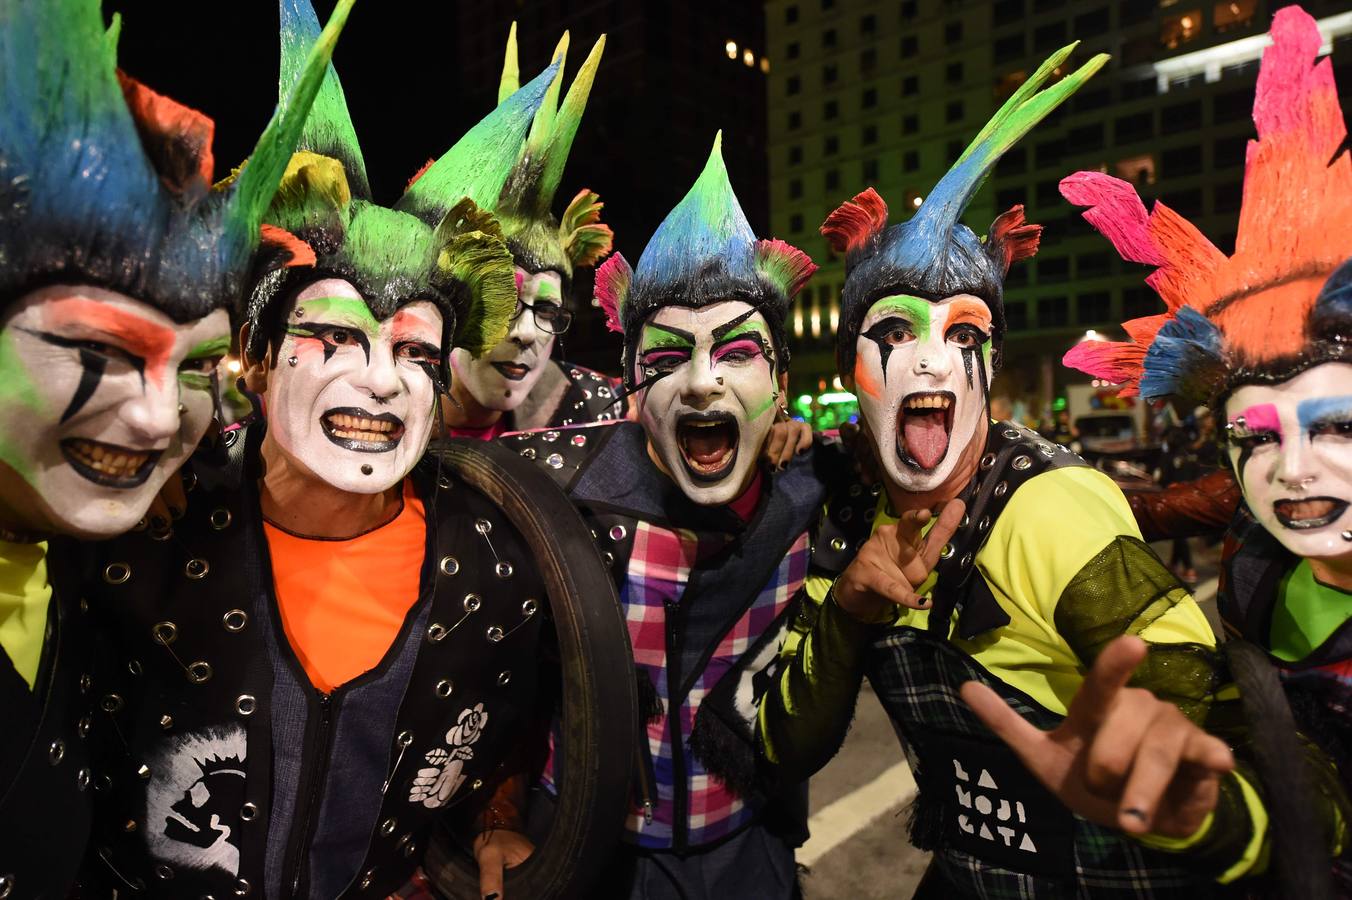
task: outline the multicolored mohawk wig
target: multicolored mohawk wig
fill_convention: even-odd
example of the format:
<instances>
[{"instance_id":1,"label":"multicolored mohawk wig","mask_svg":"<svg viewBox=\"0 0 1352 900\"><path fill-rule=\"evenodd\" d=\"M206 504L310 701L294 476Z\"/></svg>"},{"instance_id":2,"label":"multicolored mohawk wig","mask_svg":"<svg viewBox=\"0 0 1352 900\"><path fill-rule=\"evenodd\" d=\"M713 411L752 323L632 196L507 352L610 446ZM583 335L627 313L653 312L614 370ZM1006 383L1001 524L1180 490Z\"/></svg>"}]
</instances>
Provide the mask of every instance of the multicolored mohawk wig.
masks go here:
<instances>
[{"instance_id":1,"label":"multicolored mohawk wig","mask_svg":"<svg viewBox=\"0 0 1352 900\"><path fill-rule=\"evenodd\" d=\"M317 26L297 53L295 82L257 142L250 165L225 187L213 189L212 120L136 82L116 69L117 22L105 33L97 0L0 0L0 302L8 303L32 288L55 282L95 284L151 304L176 321L190 321L222 307L238 312L258 269L308 261L308 251L291 236L262 226L264 214L283 174L353 1L341 0L322 34Z\"/></svg>"},{"instance_id":2,"label":"multicolored mohawk wig","mask_svg":"<svg viewBox=\"0 0 1352 900\"><path fill-rule=\"evenodd\" d=\"M550 211L604 50L605 34L597 40L560 105L558 101L570 37L565 31L552 57L558 68L544 100L536 112L528 137L492 209L501 222L518 265L530 272L553 270L570 280L574 267L595 265L611 250L614 233L599 220L603 204L595 192L584 188L575 195L559 221ZM511 24L499 90L499 104L506 102L519 89L519 70L515 24Z\"/></svg>"},{"instance_id":3,"label":"multicolored mohawk wig","mask_svg":"<svg viewBox=\"0 0 1352 900\"><path fill-rule=\"evenodd\" d=\"M689 192L661 223L643 251L636 271L618 252L596 271L595 297L607 315L607 327L624 335L624 378L627 386L634 386L633 356L642 324L657 308L669 305L700 307L723 301L739 300L758 308L770 326L781 372L790 360L783 323L791 301L817 268L805 253L780 240L757 240L734 194L721 153L721 131L717 134L706 166Z\"/></svg>"},{"instance_id":4,"label":"multicolored mohawk wig","mask_svg":"<svg viewBox=\"0 0 1352 900\"><path fill-rule=\"evenodd\" d=\"M453 344L478 354L503 339L515 309L516 291L513 264L498 221L486 210L500 192L557 68L553 66L506 100L462 137L448 152L418 173L392 209L372 202L364 161L336 71L329 65L322 88L268 215L268 221L295 233L315 249L315 269L266 279L257 288L250 307L250 354L258 357L278 334L284 301L299 282L334 276L353 283L377 317L386 318L401 304L420 299L431 299L441 308L446 325L443 351ZM281 84L284 89L299 69L299 50L319 28L310 0L281 0Z\"/></svg>"},{"instance_id":5,"label":"multicolored mohawk wig","mask_svg":"<svg viewBox=\"0 0 1352 900\"><path fill-rule=\"evenodd\" d=\"M1309 366L1332 360L1352 360L1352 303L1336 283L1321 294L1327 278L1352 252L1352 159L1343 148L1346 131L1329 59L1316 62L1322 42L1314 20L1298 6L1278 10L1270 32L1273 43L1263 54L1252 113L1259 138L1248 143L1243 197L1234 254L1227 257L1187 221L1161 202L1148 215L1132 185L1099 173L1079 172L1061 181L1061 193L1074 204L1090 207L1083 217L1108 238L1125 259L1157 267L1147 280L1165 302L1165 313L1124 322L1130 342L1084 342L1065 355L1065 365L1123 384L1122 395L1176 396L1193 403L1212 403L1239 383L1284 381Z\"/></svg>"},{"instance_id":6,"label":"multicolored mohawk wig","mask_svg":"<svg viewBox=\"0 0 1352 900\"><path fill-rule=\"evenodd\" d=\"M852 372L858 328L870 306L882 297L904 293L936 301L963 292L982 298L992 310L995 365L1004 333L1003 282L1011 264L1036 253L1042 226L1025 224L1022 205L1013 207L995 220L985 241L958 220L1001 156L1108 62L1108 55L1100 54L1046 90L1039 90L1070 57L1077 44L1071 44L1049 57L998 110L908 221L887 227L887 205L871 187L832 212L820 229L833 248L847 256L837 354L840 372Z\"/></svg>"}]
</instances>

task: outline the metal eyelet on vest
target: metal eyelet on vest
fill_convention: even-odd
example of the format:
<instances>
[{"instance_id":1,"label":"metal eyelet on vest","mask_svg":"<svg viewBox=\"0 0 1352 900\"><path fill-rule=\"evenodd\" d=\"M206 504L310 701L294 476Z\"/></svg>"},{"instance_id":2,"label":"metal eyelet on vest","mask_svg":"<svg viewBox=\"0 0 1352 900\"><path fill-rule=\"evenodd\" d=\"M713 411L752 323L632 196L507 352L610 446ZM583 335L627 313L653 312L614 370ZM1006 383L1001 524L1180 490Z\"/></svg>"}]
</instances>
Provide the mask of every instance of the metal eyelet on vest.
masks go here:
<instances>
[{"instance_id":1,"label":"metal eyelet on vest","mask_svg":"<svg viewBox=\"0 0 1352 900\"><path fill-rule=\"evenodd\" d=\"M65 755L65 744L60 738L52 741L49 747L49 763L54 766L60 764Z\"/></svg>"},{"instance_id":2,"label":"metal eyelet on vest","mask_svg":"<svg viewBox=\"0 0 1352 900\"><path fill-rule=\"evenodd\" d=\"M965 568L970 565L973 559L973 555L970 551L969 553L965 554L960 563L961 566Z\"/></svg>"},{"instance_id":3,"label":"metal eyelet on vest","mask_svg":"<svg viewBox=\"0 0 1352 900\"><path fill-rule=\"evenodd\" d=\"M947 542L940 551L940 558L946 560L952 557L955 550L953 544Z\"/></svg>"},{"instance_id":4,"label":"metal eyelet on vest","mask_svg":"<svg viewBox=\"0 0 1352 900\"><path fill-rule=\"evenodd\" d=\"M987 471L993 467L995 460L995 453L987 453L982 458L979 465L980 471Z\"/></svg>"},{"instance_id":5,"label":"metal eyelet on vest","mask_svg":"<svg viewBox=\"0 0 1352 900\"><path fill-rule=\"evenodd\" d=\"M608 566L613 566L615 559L614 554L608 551L602 554L604 563Z\"/></svg>"},{"instance_id":6,"label":"metal eyelet on vest","mask_svg":"<svg viewBox=\"0 0 1352 900\"><path fill-rule=\"evenodd\" d=\"M82 792L86 790L89 786L91 778L91 773L89 768L82 768L78 770L76 778L77 789Z\"/></svg>"},{"instance_id":7,"label":"metal eyelet on vest","mask_svg":"<svg viewBox=\"0 0 1352 900\"><path fill-rule=\"evenodd\" d=\"M627 529L622 525L615 525L610 528L609 533L610 540L617 542L622 541L627 535Z\"/></svg>"},{"instance_id":8,"label":"metal eyelet on vest","mask_svg":"<svg viewBox=\"0 0 1352 900\"><path fill-rule=\"evenodd\" d=\"M444 490L452 488L452 481L445 475L439 477L437 483L439 488Z\"/></svg>"},{"instance_id":9,"label":"metal eyelet on vest","mask_svg":"<svg viewBox=\"0 0 1352 900\"><path fill-rule=\"evenodd\" d=\"M542 440L546 442L553 442L557 440L559 436L559 431L548 431L542 435Z\"/></svg>"},{"instance_id":10,"label":"metal eyelet on vest","mask_svg":"<svg viewBox=\"0 0 1352 900\"><path fill-rule=\"evenodd\" d=\"M470 785L470 790L477 790L482 787L483 783L482 779L476 778Z\"/></svg>"},{"instance_id":11,"label":"metal eyelet on vest","mask_svg":"<svg viewBox=\"0 0 1352 900\"><path fill-rule=\"evenodd\" d=\"M529 598L523 602L521 607L522 615L528 618L534 615L538 609L538 603L534 598Z\"/></svg>"},{"instance_id":12,"label":"metal eyelet on vest","mask_svg":"<svg viewBox=\"0 0 1352 900\"><path fill-rule=\"evenodd\" d=\"M174 722L172 716L165 714L160 717L159 723L162 729L166 731L172 729Z\"/></svg>"},{"instance_id":13,"label":"metal eyelet on vest","mask_svg":"<svg viewBox=\"0 0 1352 900\"><path fill-rule=\"evenodd\" d=\"M1020 434L1017 430L1011 429L1006 429L1003 431L1003 435L1006 439L1013 440L1020 438Z\"/></svg>"},{"instance_id":14,"label":"metal eyelet on vest","mask_svg":"<svg viewBox=\"0 0 1352 900\"><path fill-rule=\"evenodd\" d=\"M1002 497L1008 492L1008 482L1002 481L995 486L993 493L995 497Z\"/></svg>"},{"instance_id":15,"label":"metal eyelet on vest","mask_svg":"<svg viewBox=\"0 0 1352 900\"><path fill-rule=\"evenodd\" d=\"M527 459L535 459L536 455L536 451L534 447L526 447L520 451L520 456Z\"/></svg>"},{"instance_id":16,"label":"metal eyelet on vest","mask_svg":"<svg viewBox=\"0 0 1352 900\"><path fill-rule=\"evenodd\" d=\"M231 448L237 442L239 435L239 429L227 431L222 435L222 442L227 449Z\"/></svg>"},{"instance_id":17,"label":"metal eyelet on vest","mask_svg":"<svg viewBox=\"0 0 1352 900\"><path fill-rule=\"evenodd\" d=\"M93 723L88 715L82 717L77 724L77 732L80 737L83 738L87 737Z\"/></svg>"},{"instance_id":18,"label":"metal eyelet on vest","mask_svg":"<svg viewBox=\"0 0 1352 900\"><path fill-rule=\"evenodd\" d=\"M450 576L457 574L460 568L458 560L452 556L446 556L441 559L439 565L440 571L444 574Z\"/></svg>"},{"instance_id":19,"label":"metal eyelet on vest","mask_svg":"<svg viewBox=\"0 0 1352 900\"><path fill-rule=\"evenodd\" d=\"M586 445L587 439L585 435L578 434L573 436L571 440L572 445L578 447L582 447ZM608 392L605 396L609 396Z\"/></svg>"},{"instance_id":20,"label":"metal eyelet on vest","mask_svg":"<svg viewBox=\"0 0 1352 900\"><path fill-rule=\"evenodd\" d=\"M100 702L100 706L103 711L111 714L120 711L123 707L123 699L117 694L111 693L104 696Z\"/></svg>"},{"instance_id":21,"label":"metal eyelet on vest","mask_svg":"<svg viewBox=\"0 0 1352 900\"><path fill-rule=\"evenodd\" d=\"M502 641L505 636L504 630L500 627L495 625L487 628L486 636L489 641L495 643Z\"/></svg>"},{"instance_id":22,"label":"metal eyelet on vest","mask_svg":"<svg viewBox=\"0 0 1352 900\"><path fill-rule=\"evenodd\" d=\"M177 626L171 621L162 621L154 625L151 630L153 639L162 645L167 646L173 643L177 637Z\"/></svg>"},{"instance_id":23,"label":"metal eyelet on vest","mask_svg":"<svg viewBox=\"0 0 1352 900\"><path fill-rule=\"evenodd\" d=\"M145 764L143 763L137 767L137 775L143 780L149 780L151 773L151 769Z\"/></svg>"},{"instance_id":24,"label":"metal eyelet on vest","mask_svg":"<svg viewBox=\"0 0 1352 900\"><path fill-rule=\"evenodd\" d=\"M467 613L472 613L477 611L481 606L482 602L482 598L478 595L474 593L468 593L463 600L463 607Z\"/></svg>"},{"instance_id":25,"label":"metal eyelet on vest","mask_svg":"<svg viewBox=\"0 0 1352 900\"><path fill-rule=\"evenodd\" d=\"M448 632L444 625L437 623L432 623L427 628L427 637L429 641L435 643L440 641L445 637Z\"/></svg>"},{"instance_id":26,"label":"metal eyelet on vest","mask_svg":"<svg viewBox=\"0 0 1352 900\"><path fill-rule=\"evenodd\" d=\"M1049 444L1039 444L1038 449L1043 455L1049 458L1053 457L1055 453L1055 450L1053 446Z\"/></svg>"},{"instance_id":27,"label":"metal eyelet on vest","mask_svg":"<svg viewBox=\"0 0 1352 900\"><path fill-rule=\"evenodd\" d=\"M380 832L382 836L388 836L394 833L397 826L397 820L394 818L388 818L380 825Z\"/></svg>"},{"instance_id":28,"label":"metal eyelet on vest","mask_svg":"<svg viewBox=\"0 0 1352 900\"><path fill-rule=\"evenodd\" d=\"M170 526L160 530L151 529L148 533L148 535L152 541L163 542L170 540L174 532Z\"/></svg>"},{"instance_id":29,"label":"metal eyelet on vest","mask_svg":"<svg viewBox=\"0 0 1352 900\"><path fill-rule=\"evenodd\" d=\"M81 693L88 693L88 692L92 686L92 677L87 673L81 675L79 681L79 688Z\"/></svg>"},{"instance_id":30,"label":"metal eyelet on vest","mask_svg":"<svg viewBox=\"0 0 1352 900\"><path fill-rule=\"evenodd\" d=\"M830 540L829 544L832 550L839 552L845 550L847 546L847 542L843 538L835 537Z\"/></svg>"},{"instance_id":31,"label":"metal eyelet on vest","mask_svg":"<svg viewBox=\"0 0 1352 900\"><path fill-rule=\"evenodd\" d=\"M172 879L174 875L173 869L166 865L160 864L155 867L155 874L158 879L167 881Z\"/></svg>"},{"instance_id":32,"label":"metal eyelet on vest","mask_svg":"<svg viewBox=\"0 0 1352 900\"><path fill-rule=\"evenodd\" d=\"M368 889L374 881L374 870L371 869L364 872L359 883L359 888L363 890Z\"/></svg>"},{"instance_id":33,"label":"metal eyelet on vest","mask_svg":"<svg viewBox=\"0 0 1352 900\"><path fill-rule=\"evenodd\" d=\"M141 663L137 660L133 659L128 661L127 666L129 673L134 676L138 676L142 674L143 669Z\"/></svg>"},{"instance_id":34,"label":"metal eyelet on vest","mask_svg":"<svg viewBox=\"0 0 1352 900\"><path fill-rule=\"evenodd\" d=\"M210 512L209 519L209 523L214 530L221 531L228 527L231 524L232 516L229 510L224 508L219 508Z\"/></svg>"},{"instance_id":35,"label":"metal eyelet on vest","mask_svg":"<svg viewBox=\"0 0 1352 900\"><path fill-rule=\"evenodd\" d=\"M510 670L504 670L497 676L497 682L499 686L505 686L511 681L511 674Z\"/></svg>"},{"instance_id":36,"label":"metal eyelet on vest","mask_svg":"<svg viewBox=\"0 0 1352 900\"><path fill-rule=\"evenodd\" d=\"M417 847L416 842L411 841L403 847L402 854L407 858L412 857L416 851Z\"/></svg>"},{"instance_id":37,"label":"metal eyelet on vest","mask_svg":"<svg viewBox=\"0 0 1352 900\"><path fill-rule=\"evenodd\" d=\"M195 684L201 684L207 682L212 677L213 671L209 663L205 661L194 661L187 666L187 676L190 681Z\"/></svg>"},{"instance_id":38,"label":"metal eyelet on vest","mask_svg":"<svg viewBox=\"0 0 1352 900\"><path fill-rule=\"evenodd\" d=\"M16 881L15 875L10 874L0 875L0 900L4 900L12 896Z\"/></svg>"},{"instance_id":39,"label":"metal eyelet on vest","mask_svg":"<svg viewBox=\"0 0 1352 900\"><path fill-rule=\"evenodd\" d=\"M121 562L115 562L110 564L104 569L103 576L104 581L111 585L120 585L125 583L131 578L131 568L127 563Z\"/></svg>"},{"instance_id":40,"label":"metal eyelet on vest","mask_svg":"<svg viewBox=\"0 0 1352 900\"><path fill-rule=\"evenodd\" d=\"M242 822L253 822L258 816L258 808L256 804L252 802L245 802L241 807L239 815Z\"/></svg>"},{"instance_id":41,"label":"metal eyelet on vest","mask_svg":"<svg viewBox=\"0 0 1352 900\"><path fill-rule=\"evenodd\" d=\"M132 819L127 819L122 826L122 830L126 833L133 833L137 831L138 825L136 821Z\"/></svg>"},{"instance_id":42,"label":"metal eyelet on vest","mask_svg":"<svg viewBox=\"0 0 1352 900\"><path fill-rule=\"evenodd\" d=\"M235 896L243 897L251 894L252 886L247 879L241 878L237 880L234 892Z\"/></svg>"},{"instance_id":43,"label":"metal eyelet on vest","mask_svg":"<svg viewBox=\"0 0 1352 900\"><path fill-rule=\"evenodd\" d=\"M241 716L247 717L253 714L257 707L256 699L253 695L245 694L241 694L236 698L235 705L236 712Z\"/></svg>"},{"instance_id":44,"label":"metal eyelet on vest","mask_svg":"<svg viewBox=\"0 0 1352 900\"><path fill-rule=\"evenodd\" d=\"M504 579L510 577L513 573L514 569L511 563L506 561L499 561L495 568L495 572L498 577Z\"/></svg>"},{"instance_id":45,"label":"metal eyelet on vest","mask_svg":"<svg viewBox=\"0 0 1352 900\"><path fill-rule=\"evenodd\" d=\"M978 529L983 532L990 527L991 521L989 516L984 516L978 524Z\"/></svg>"},{"instance_id":46,"label":"metal eyelet on vest","mask_svg":"<svg viewBox=\"0 0 1352 900\"><path fill-rule=\"evenodd\" d=\"M241 609L233 609L225 613L222 619L222 623L225 629L230 632L240 632L248 625L248 616L246 612Z\"/></svg>"},{"instance_id":47,"label":"metal eyelet on vest","mask_svg":"<svg viewBox=\"0 0 1352 900\"><path fill-rule=\"evenodd\" d=\"M189 578L195 580L199 580L205 577L208 573L210 568L209 564L205 559L195 558L189 560L184 567L184 574Z\"/></svg>"},{"instance_id":48,"label":"metal eyelet on vest","mask_svg":"<svg viewBox=\"0 0 1352 900\"><path fill-rule=\"evenodd\" d=\"M493 526L492 522L484 518L479 518L475 520L474 526L476 531L482 535L492 534Z\"/></svg>"},{"instance_id":49,"label":"metal eyelet on vest","mask_svg":"<svg viewBox=\"0 0 1352 900\"><path fill-rule=\"evenodd\" d=\"M862 486L858 484L852 484L848 491L850 497L859 497L862 493Z\"/></svg>"},{"instance_id":50,"label":"metal eyelet on vest","mask_svg":"<svg viewBox=\"0 0 1352 900\"><path fill-rule=\"evenodd\" d=\"M838 517L841 522L847 522L851 520L853 516L853 508L846 506L839 511Z\"/></svg>"},{"instance_id":51,"label":"metal eyelet on vest","mask_svg":"<svg viewBox=\"0 0 1352 900\"><path fill-rule=\"evenodd\" d=\"M1032 463L1031 458L1025 455L1021 455L1016 457L1015 457L1011 464L1015 470L1022 471L1029 469Z\"/></svg>"},{"instance_id":52,"label":"metal eyelet on vest","mask_svg":"<svg viewBox=\"0 0 1352 900\"><path fill-rule=\"evenodd\" d=\"M563 457L557 453L551 453L546 459L546 465L554 469L560 469L563 465Z\"/></svg>"},{"instance_id":53,"label":"metal eyelet on vest","mask_svg":"<svg viewBox=\"0 0 1352 900\"><path fill-rule=\"evenodd\" d=\"M447 699L453 692L454 685L452 681L448 679L442 679L436 685L434 690L437 697L441 699Z\"/></svg>"},{"instance_id":54,"label":"metal eyelet on vest","mask_svg":"<svg viewBox=\"0 0 1352 900\"><path fill-rule=\"evenodd\" d=\"M413 742L413 735L410 731L404 730L397 736L396 741L399 747L406 748Z\"/></svg>"}]
</instances>

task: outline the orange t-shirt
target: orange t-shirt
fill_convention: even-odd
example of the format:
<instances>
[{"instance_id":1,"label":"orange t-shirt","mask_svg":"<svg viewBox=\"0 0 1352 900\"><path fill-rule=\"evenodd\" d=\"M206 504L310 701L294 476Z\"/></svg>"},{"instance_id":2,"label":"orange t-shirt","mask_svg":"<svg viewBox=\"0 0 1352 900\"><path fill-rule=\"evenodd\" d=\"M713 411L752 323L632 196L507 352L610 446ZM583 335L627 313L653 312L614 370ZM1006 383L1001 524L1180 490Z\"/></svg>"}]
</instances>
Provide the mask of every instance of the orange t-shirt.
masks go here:
<instances>
[{"instance_id":1,"label":"orange t-shirt","mask_svg":"<svg viewBox=\"0 0 1352 900\"><path fill-rule=\"evenodd\" d=\"M344 540L299 538L265 521L265 532L271 554L276 597L287 638L314 687L327 693L378 665L399 633L408 612L418 600L426 537L425 513L421 502L406 479L403 509L394 520L368 533Z\"/></svg>"}]
</instances>

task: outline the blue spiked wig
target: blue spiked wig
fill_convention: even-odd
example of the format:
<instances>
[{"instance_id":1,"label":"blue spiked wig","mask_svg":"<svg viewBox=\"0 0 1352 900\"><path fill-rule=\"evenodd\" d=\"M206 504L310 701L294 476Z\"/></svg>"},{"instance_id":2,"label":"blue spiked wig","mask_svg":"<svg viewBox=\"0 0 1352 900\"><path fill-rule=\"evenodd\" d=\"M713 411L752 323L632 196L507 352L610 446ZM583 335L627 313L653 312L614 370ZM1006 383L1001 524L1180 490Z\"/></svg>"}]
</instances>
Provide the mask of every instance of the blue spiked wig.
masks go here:
<instances>
[{"instance_id":1,"label":"blue spiked wig","mask_svg":"<svg viewBox=\"0 0 1352 900\"><path fill-rule=\"evenodd\" d=\"M1074 43L1052 55L994 115L908 221L887 227L887 205L871 187L833 211L820 230L836 250L846 255L846 274L837 347L838 369L844 374L853 370L857 334L865 314L875 301L890 295L907 294L935 301L964 292L985 300L992 313L993 364L997 366L1004 332L1003 281L1012 262L1035 254L1042 226L1025 224L1022 206L1016 206L997 218L984 240L958 220L1001 156L1106 63L1108 56L1100 54L1047 90L1038 91L1074 51Z\"/></svg>"},{"instance_id":2,"label":"blue spiked wig","mask_svg":"<svg viewBox=\"0 0 1352 900\"><path fill-rule=\"evenodd\" d=\"M607 314L607 327L624 335L624 378L627 386L633 387L633 356L641 326L656 309L669 305L700 307L728 300L744 301L762 313L771 329L778 366L782 372L790 361L783 321L791 301L817 268L805 253L779 240L757 240L733 192L722 156L720 131L702 173L682 201L664 219L642 253L636 270L617 252L596 273L596 298Z\"/></svg>"},{"instance_id":3,"label":"blue spiked wig","mask_svg":"<svg viewBox=\"0 0 1352 900\"><path fill-rule=\"evenodd\" d=\"M353 0L340 2L327 28L307 43L295 84L259 139L247 167L225 187L212 188L211 120L148 89L116 69L117 22L105 33L97 0L0 0L0 302L7 303L47 283L70 282L99 285L147 302L177 322L191 321L224 306L236 314L259 269L310 261L309 249L282 231L262 227L264 213L280 181Z\"/></svg>"}]
</instances>

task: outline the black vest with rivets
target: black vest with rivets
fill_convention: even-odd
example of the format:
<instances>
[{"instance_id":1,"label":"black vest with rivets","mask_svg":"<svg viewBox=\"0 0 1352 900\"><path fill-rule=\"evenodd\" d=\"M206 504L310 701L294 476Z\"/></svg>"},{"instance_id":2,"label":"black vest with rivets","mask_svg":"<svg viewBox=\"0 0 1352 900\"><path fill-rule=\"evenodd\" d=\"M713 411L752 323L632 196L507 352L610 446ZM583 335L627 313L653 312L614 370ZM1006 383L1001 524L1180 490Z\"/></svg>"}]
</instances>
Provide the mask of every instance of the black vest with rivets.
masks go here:
<instances>
[{"instance_id":1,"label":"black vest with rivets","mask_svg":"<svg viewBox=\"0 0 1352 900\"><path fill-rule=\"evenodd\" d=\"M0 796L0 898L65 898L69 893L89 834L91 781L86 742L91 728L89 699L93 685L89 667L87 606L79 601L78 560L74 559L72 542L64 539L51 541L47 563L52 592L39 671L32 690L2 650L0 654Z\"/></svg>"},{"instance_id":2,"label":"black vest with rivets","mask_svg":"<svg viewBox=\"0 0 1352 900\"><path fill-rule=\"evenodd\" d=\"M526 543L494 502L439 466L432 453L410 475L427 514L427 545L419 598L378 667L324 696L310 686L287 641L277 609L257 490L260 426L252 426L223 459L195 463L187 513L166 537L137 532L99 546L98 575L87 594L102 631L96 675L99 732L94 838L86 869L100 886L157 896L384 897L408 881L427 841L429 827L448 810L471 810L507 754L534 701L545 593Z\"/></svg>"}]
</instances>

